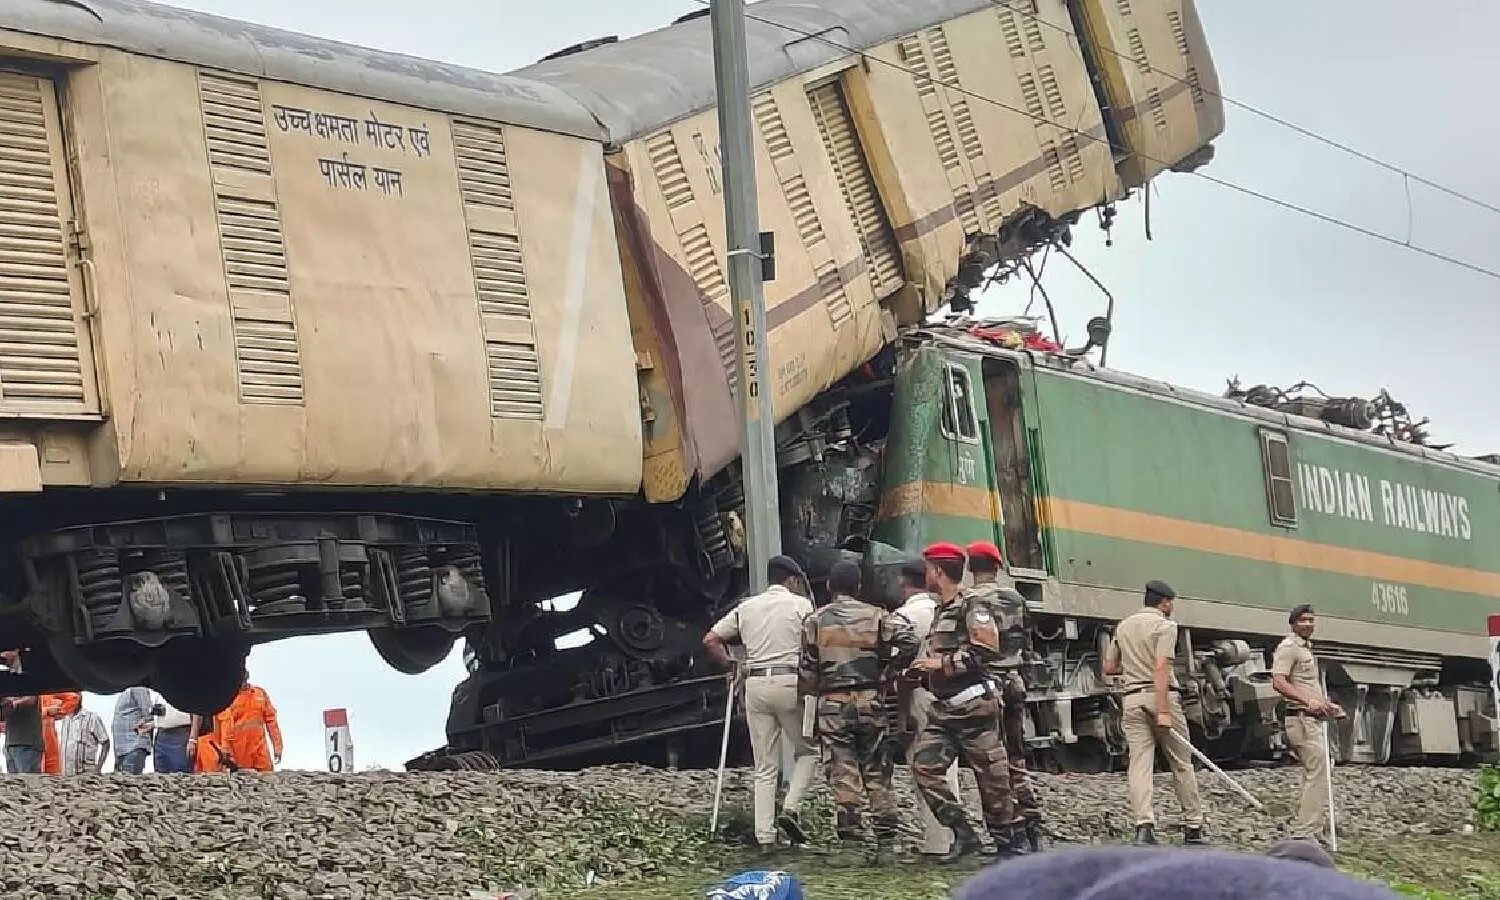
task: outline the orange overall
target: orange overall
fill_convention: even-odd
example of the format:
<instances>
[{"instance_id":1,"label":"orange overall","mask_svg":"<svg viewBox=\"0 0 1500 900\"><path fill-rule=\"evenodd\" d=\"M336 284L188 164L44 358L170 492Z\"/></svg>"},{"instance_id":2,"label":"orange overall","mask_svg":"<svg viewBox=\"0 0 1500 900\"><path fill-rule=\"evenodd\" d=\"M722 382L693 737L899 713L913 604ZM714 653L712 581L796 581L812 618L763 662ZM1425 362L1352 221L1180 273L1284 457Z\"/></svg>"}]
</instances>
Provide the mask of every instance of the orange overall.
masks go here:
<instances>
[{"instance_id":1,"label":"orange overall","mask_svg":"<svg viewBox=\"0 0 1500 900\"><path fill-rule=\"evenodd\" d=\"M204 731L197 736L194 752L194 771L198 773L218 773L231 771L224 760L224 756L229 754L229 749L223 737L230 732L232 722L231 709L226 708L203 723Z\"/></svg>"},{"instance_id":2,"label":"orange overall","mask_svg":"<svg viewBox=\"0 0 1500 900\"><path fill-rule=\"evenodd\" d=\"M61 773L60 745L56 729L56 721L75 712L81 707L81 694L74 691L42 695L40 699L43 730L43 758L42 773L55 775Z\"/></svg>"},{"instance_id":3,"label":"orange overall","mask_svg":"<svg viewBox=\"0 0 1500 900\"><path fill-rule=\"evenodd\" d=\"M262 687L245 684L225 712L230 717L229 728L221 733L236 763L242 768L268 772L273 770L273 757L266 744L266 735L269 734L275 758L279 759L283 749L283 742L274 707ZM216 716L216 731L219 723Z\"/></svg>"},{"instance_id":4,"label":"orange overall","mask_svg":"<svg viewBox=\"0 0 1500 900\"><path fill-rule=\"evenodd\" d=\"M276 756L280 756L283 746L275 710L264 690L247 684L243 686L229 706L213 717L211 731L198 736L195 755L195 771L205 773L230 771L220 754L222 750L238 768L266 772L273 770L272 757L266 746L265 733L269 732Z\"/></svg>"}]
</instances>

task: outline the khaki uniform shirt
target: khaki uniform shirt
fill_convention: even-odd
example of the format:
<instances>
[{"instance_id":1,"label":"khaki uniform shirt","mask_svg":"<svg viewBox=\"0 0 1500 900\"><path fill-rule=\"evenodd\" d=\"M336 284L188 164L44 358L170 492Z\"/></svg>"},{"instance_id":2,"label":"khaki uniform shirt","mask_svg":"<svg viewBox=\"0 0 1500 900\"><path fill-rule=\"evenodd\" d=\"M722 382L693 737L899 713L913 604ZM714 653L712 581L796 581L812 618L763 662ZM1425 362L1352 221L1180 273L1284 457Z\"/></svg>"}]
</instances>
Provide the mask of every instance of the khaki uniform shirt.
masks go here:
<instances>
[{"instance_id":1,"label":"khaki uniform shirt","mask_svg":"<svg viewBox=\"0 0 1500 900\"><path fill-rule=\"evenodd\" d=\"M1116 629L1114 640L1109 656L1120 661L1125 689L1151 687L1154 683L1154 667L1156 658L1165 657L1170 661L1175 655L1178 631L1178 625L1155 607L1144 607L1120 622ZM1178 683L1174 666L1168 665L1168 688L1178 688Z\"/></svg>"},{"instance_id":2,"label":"khaki uniform shirt","mask_svg":"<svg viewBox=\"0 0 1500 900\"><path fill-rule=\"evenodd\" d=\"M1324 696L1319 674L1319 667L1312 650L1311 642L1300 637L1294 633L1285 637L1273 653L1272 675L1282 675L1288 678L1292 685L1321 700ZM1289 710L1304 710L1303 704L1288 700Z\"/></svg>"},{"instance_id":3,"label":"khaki uniform shirt","mask_svg":"<svg viewBox=\"0 0 1500 900\"><path fill-rule=\"evenodd\" d=\"M814 611L810 600L779 585L773 585L765 592L746 599L717 622L710 630L726 643L738 638L745 646L747 667L787 666L794 668L799 664L803 620Z\"/></svg>"}]
</instances>

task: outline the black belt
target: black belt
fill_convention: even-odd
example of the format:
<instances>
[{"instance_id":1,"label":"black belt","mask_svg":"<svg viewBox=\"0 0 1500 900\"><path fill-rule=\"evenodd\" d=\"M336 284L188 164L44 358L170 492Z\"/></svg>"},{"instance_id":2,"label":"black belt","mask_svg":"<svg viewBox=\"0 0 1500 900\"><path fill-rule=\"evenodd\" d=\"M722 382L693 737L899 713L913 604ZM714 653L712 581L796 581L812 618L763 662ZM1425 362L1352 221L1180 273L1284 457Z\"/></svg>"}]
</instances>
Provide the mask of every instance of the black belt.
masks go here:
<instances>
[{"instance_id":1,"label":"black belt","mask_svg":"<svg viewBox=\"0 0 1500 900\"><path fill-rule=\"evenodd\" d=\"M856 685L831 687L819 691L817 696L822 697L838 694L861 692L879 692L879 686L876 682Z\"/></svg>"},{"instance_id":2,"label":"black belt","mask_svg":"<svg viewBox=\"0 0 1500 900\"><path fill-rule=\"evenodd\" d=\"M174 734L178 732L186 732L190 729L191 725L184 725L182 726L176 726L168 728L158 728L157 731L160 734Z\"/></svg>"},{"instance_id":3,"label":"black belt","mask_svg":"<svg viewBox=\"0 0 1500 900\"><path fill-rule=\"evenodd\" d=\"M1150 686L1139 687L1125 691L1123 696L1129 696L1141 693L1155 690L1154 685ZM1179 687L1169 687L1167 692L1175 694L1180 694L1181 690Z\"/></svg>"},{"instance_id":4,"label":"black belt","mask_svg":"<svg viewBox=\"0 0 1500 900\"><path fill-rule=\"evenodd\" d=\"M746 677L768 677L782 675L793 675L798 674L798 667L794 666L780 665L772 666L749 667L746 671Z\"/></svg>"}]
</instances>

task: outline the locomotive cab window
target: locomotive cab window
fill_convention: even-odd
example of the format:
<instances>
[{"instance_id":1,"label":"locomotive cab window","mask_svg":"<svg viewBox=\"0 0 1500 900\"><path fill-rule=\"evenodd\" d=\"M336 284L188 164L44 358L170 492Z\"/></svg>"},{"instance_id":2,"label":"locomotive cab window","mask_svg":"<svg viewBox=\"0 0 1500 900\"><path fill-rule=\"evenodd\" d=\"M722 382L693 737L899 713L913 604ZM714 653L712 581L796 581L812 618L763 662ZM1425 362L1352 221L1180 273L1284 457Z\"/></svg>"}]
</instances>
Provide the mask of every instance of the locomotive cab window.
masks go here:
<instances>
[{"instance_id":1,"label":"locomotive cab window","mask_svg":"<svg viewBox=\"0 0 1500 900\"><path fill-rule=\"evenodd\" d=\"M1260 433L1262 455L1270 520L1273 525L1286 528L1297 527L1297 517L1288 442L1285 433L1263 429Z\"/></svg>"},{"instance_id":2,"label":"locomotive cab window","mask_svg":"<svg viewBox=\"0 0 1500 900\"><path fill-rule=\"evenodd\" d=\"M952 440L966 442L978 442L977 416L974 408L972 386L967 369L954 365L946 365L945 369L944 386L944 401L941 426L944 436Z\"/></svg>"}]
</instances>

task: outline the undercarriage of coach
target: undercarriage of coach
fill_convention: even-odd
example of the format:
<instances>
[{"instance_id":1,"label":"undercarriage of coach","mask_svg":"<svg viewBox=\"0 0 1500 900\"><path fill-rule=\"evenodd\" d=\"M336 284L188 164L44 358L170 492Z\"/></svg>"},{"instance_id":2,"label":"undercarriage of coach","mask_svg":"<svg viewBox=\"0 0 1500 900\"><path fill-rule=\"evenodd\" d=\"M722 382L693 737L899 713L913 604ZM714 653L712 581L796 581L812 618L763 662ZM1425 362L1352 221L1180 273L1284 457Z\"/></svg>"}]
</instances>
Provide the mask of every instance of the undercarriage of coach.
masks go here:
<instances>
[{"instance_id":1,"label":"undercarriage of coach","mask_svg":"<svg viewBox=\"0 0 1500 900\"><path fill-rule=\"evenodd\" d=\"M5 693L29 693L73 689L109 694L140 683L156 688L171 704L189 713L212 714L227 705L240 685L244 660L253 645L295 636L366 630L384 661L406 674L422 672L446 658L462 632L481 625L490 615L476 528L465 523L394 515L202 513L69 528L33 536L20 544L21 598L4 607L10 631L27 635L21 676L12 676Z\"/></svg>"}]
</instances>

